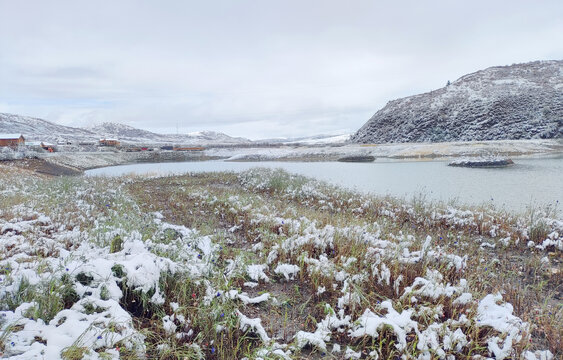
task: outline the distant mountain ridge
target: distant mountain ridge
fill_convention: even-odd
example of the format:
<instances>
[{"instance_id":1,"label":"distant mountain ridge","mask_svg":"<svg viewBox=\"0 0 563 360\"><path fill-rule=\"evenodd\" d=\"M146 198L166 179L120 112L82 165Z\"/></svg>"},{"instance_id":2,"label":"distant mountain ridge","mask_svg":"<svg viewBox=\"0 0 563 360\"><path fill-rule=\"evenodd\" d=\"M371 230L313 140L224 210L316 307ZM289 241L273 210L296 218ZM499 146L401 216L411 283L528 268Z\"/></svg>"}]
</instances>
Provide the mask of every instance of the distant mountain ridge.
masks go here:
<instances>
[{"instance_id":1,"label":"distant mountain ridge","mask_svg":"<svg viewBox=\"0 0 563 360\"><path fill-rule=\"evenodd\" d=\"M544 138L563 138L563 60L553 60L494 67L466 75L446 86L437 90L391 101L383 108L375 113L371 119L351 137L351 141L357 143L391 143L414 142L469 141Z\"/></svg>"},{"instance_id":2,"label":"distant mountain ridge","mask_svg":"<svg viewBox=\"0 0 563 360\"><path fill-rule=\"evenodd\" d=\"M54 142L60 139L73 139L79 141L93 140L97 135L89 130L78 128L69 127L53 123L42 119L31 117L5 113L0 113L0 133L18 133L23 134L26 140L34 140Z\"/></svg>"},{"instance_id":3,"label":"distant mountain ridge","mask_svg":"<svg viewBox=\"0 0 563 360\"><path fill-rule=\"evenodd\" d=\"M208 131L203 131L184 134L160 134L132 127L124 124L106 122L88 128L88 130L107 137L111 137L120 139L124 141L133 142L151 142L174 143L196 143L202 145L210 143L231 144L237 144L250 143L249 139L238 137L232 137L220 132Z\"/></svg>"},{"instance_id":4,"label":"distant mountain ridge","mask_svg":"<svg viewBox=\"0 0 563 360\"><path fill-rule=\"evenodd\" d=\"M350 138L351 134L321 134L317 135L300 137L289 138L283 137L278 138L262 139L254 141L257 143L261 143L287 145L312 145L335 144L343 144L347 142Z\"/></svg>"},{"instance_id":5,"label":"distant mountain ridge","mask_svg":"<svg viewBox=\"0 0 563 360\"><path fill-rule=\"evenodd\" d=\"M94 133L101 135L104 137L129 138L134 138L151 139L156 137L159 135L149 131L138 129L128 125L108 122L104 122L104 123L92 126L85 127L86 129Z\"/></svg>"},{"instance_id":6,"label":"distant mountain ridge","mask_svg":"<svg viewBox=\"0 0 563 360\"><path fill-rule=\"evenodd\" d=\"M251 143L248 139L237 137L232 137L222 133L210 131L204 131L186 134L159 134L122 124L108 122L87 128L78 128L60 125L38 118L4 113L0 113L0 133L23 133L27 140L33 140L53 142L63 141L80 142L94 142L102 138L116 138L125 143L188 144L195 145L226 144L224 145Z\"/></svg>"}]
</instances>

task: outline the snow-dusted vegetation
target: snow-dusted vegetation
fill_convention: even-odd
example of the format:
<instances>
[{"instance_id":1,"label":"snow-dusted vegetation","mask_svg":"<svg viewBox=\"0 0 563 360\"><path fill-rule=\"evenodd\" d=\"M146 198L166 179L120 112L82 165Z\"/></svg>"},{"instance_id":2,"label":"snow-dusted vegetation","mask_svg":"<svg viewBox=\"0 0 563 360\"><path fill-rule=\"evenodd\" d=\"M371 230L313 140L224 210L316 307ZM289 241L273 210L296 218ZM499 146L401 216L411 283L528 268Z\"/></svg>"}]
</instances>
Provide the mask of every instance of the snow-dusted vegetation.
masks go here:
<instances>
[{"instance_id":1,"label":"snow-dusted vegetation","mask_svg":"<svg viewBox=\"0 0 563 360\"><path fill-rule=\"evenodd\" d=\"M111 178L79 177L46 178L0 164L0 350L3 358L124 359L298 359L302 358L357 359L507 358L550 359L561 355L562 282L561 271L563 222L547 209L532 209L526 219L488 209L461 209L427 203L418 197L408 201L363 196L278 170L257 169L241 173L213 173L166 177L133 177Z\"/></svg>"}]
</instances>

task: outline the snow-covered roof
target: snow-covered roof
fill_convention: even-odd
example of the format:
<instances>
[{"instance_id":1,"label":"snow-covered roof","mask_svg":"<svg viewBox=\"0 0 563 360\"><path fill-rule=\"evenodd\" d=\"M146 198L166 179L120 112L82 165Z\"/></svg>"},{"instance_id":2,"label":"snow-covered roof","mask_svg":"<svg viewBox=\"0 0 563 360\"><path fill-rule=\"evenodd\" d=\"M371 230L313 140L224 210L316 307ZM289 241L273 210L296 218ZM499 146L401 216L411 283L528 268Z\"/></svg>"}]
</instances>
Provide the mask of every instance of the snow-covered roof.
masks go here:
<instances>
[{"instance_id":1,"label":"snow-covered roof","mask_svg":"<svg viewBox=\"0 0 563 360\"><path fill-rule=\"evenodd\" d=\"M105 139L100 139L100 141L119 141L118 139L110 138L103 138Z\"/></svg>"},{"instance_id":2,"label":"snow-covered roof","mask_svg":"<svg viewBox=\"0 0 563 360\"><path fill-rule=\"evenodd\" d=\"M0 139L4 140L9 139L17 139L23 136L22 134L17 134L13 133L9 134L4 134L0 133Z\"/></svg>"}]
</instances>

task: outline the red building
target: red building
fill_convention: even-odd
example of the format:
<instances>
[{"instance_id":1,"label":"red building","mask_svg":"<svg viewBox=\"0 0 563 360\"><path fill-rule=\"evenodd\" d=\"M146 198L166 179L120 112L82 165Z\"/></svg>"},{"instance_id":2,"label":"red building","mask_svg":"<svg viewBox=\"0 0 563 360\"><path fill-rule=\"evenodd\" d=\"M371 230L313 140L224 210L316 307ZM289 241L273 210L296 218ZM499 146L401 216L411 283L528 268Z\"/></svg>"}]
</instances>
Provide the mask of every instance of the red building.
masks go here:
<instances>
[{"instance_id":1,"label":"red building","mask_svg":"<svg viewBox=\"0 0 563 360\"><path fill-rule=\"evenodd\" d=\"M116 147L120 145L120 144L119 140L115 139L105 139L105 138L99 140L99 145L102 146L111 146Z\"/></svg>"},{"instance_id":2,"label":"red building","mask_svg":"<svg viewBox=\"0 0 563 360\"><path fill-rule=\"evenodd\" d=\"M0 134L0 147L7 146L12 147L16 147L25 145L25 139L22 134Z\"/></svg>"}]
</instances>

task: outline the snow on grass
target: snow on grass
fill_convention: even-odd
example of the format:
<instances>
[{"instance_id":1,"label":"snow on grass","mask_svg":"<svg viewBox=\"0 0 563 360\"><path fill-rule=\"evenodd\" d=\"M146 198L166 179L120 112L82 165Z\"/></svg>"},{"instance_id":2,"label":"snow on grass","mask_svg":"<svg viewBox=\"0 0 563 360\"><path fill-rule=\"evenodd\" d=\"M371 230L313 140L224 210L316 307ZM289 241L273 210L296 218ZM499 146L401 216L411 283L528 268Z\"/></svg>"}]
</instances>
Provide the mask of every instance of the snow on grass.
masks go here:
<instances>
[{"instance_id":1,"label":"snow on grass","mask_svg":"<svg viewBox=\"0 0 563 360\"><path fill-rule=\"evenodd\" d=\"M125 232L112 216L112 206L126 206L131 204L115 204L120 191L96 189L100 191L97 201L106 196L115 201L101 201L96 211L92 203L78 200L72 203L78 207L72 226L64 220L69 220L64 212L65 205L55 205L64 211L55 212L53 217L46 216L22 204L2 211L9 211L13 217L7 221L0 218L2 244L1 279L4 285L0 290L0 297L4 307L16 307L10 310L3 308L1 320L3 330L13 329L6 333L3 346L5 356L32 357L36 354L43 354L49 358L58 358L62 350L70 346L78 346L93 350L112 347L119 343L144 354L144 337L134 328L132 317L119 303L123 296L123 279L127 280L127 289L147 295L150 302L160 306L165 300L159 286L160 274L192 270L203 263L194 253L188 266L151 252L152 239L143 240L143 235L137 231ZM109 246L98 247L97 242L104 244L107 239L119 237L121 233L123 237L120 251L111 252ZM41 194L32 182L28 188L24 185L19 189L51 201L52 194ZM208 255L214 250L204 236L196 242L199 251ZM168 229L184 230L163 222L154 234L165 233ZM76 189L77 198L89 192L87 181ZM93 230L79 231L80 226L86 227L96 217ZM189 231L177 231L181 238L194 235ZM133 216L123 220L130 223L140 220ZM87 240L95 230L97 239ZM66 301L75 303L64 309ZM199 271L191 271L192 274L201 274L201 265ZM66 186L73 186L78 184L55 184ZM17 330L23 326L23 331L14 331L14 326ZM80 213L90 215L83 218Z\"/></svg>"},{"instance_id":2,"label":"snow on grass","mask_svg":"<svg viewBox=\"0 0 563 360\"><path fill-rule=\"evenodd\" d=\"M527 251L558 251L559 222L546 220L544 248L526 248L522 230L526 223L501 224L495 214L477 217L475 211L417 206L363 198L305 178L274 170L251 170L239 175L200 175L205 181L201 187L191 176L148 180L141 178L84 178L45 180L5 177L0 187L0 284L0 350L5 358L62 357L79 352L86 358L111 358L133 356L169 356L195 358L264 357L296 358L308 353L333 351L347 358L411 355L418 358L449 357L459 353L504 358L522 355L525 359L550 357L548 351L526 351L532 329L499 294L483 292L471 274L484 251L515 250L518 242ZM214 226L194 228L185 224L198 224L198 215ZM540 265L551 267L551 256L543 255ZM495 237L485 228L496 224ZM163 193L154 194L172 183L177 182ZM216 176L221 182L207 185ZM483 243L497 244L484 248Z\"/></svg>"},{"instance_id":3,"label":"snow on grass","mask_svg":"<svg viewBox=\"0 0 563 360\"><path fill-rule=\"evenodd\" d=\"M267 334L264 328L261 323L261 318L249 318L237 310L236 313L240 320L240 329L243 331L249 330L257 334L264 343L268 343L272 340Z\"/></svg>"},{"instance_id":4,"label":"snow on grass","mask_svg":"<svg viewBox=\"0 0 563 360\"><path fill-rule=\"evenodd\" d=\"M413 310L406 310L399 313L393 307L391 301L385 301L380 304L380 308L388 312L383 316L379 316L368 309L357 319L357 324L350 332L350 337L359 337L367 335L376 338L379 336L378 331L385 328L387 326L391 328L397 338L397 342L396 346L398 350L402 350L406 348L407 344L406 335L412 331L418 332L418 324L410 318L412 317Z\"/></svg>"},{"instance_id":5,"label":"snow on grass","mask_svg":"<svg viewBox=\"0 0 563 360\"><path fill-rule=\"evenodd\" d=\"M269 277L265 274L264 269L265 271L268 267L269 266L262 264L259 264L255 265L248 265L247 268L247 273L250 278L251 279L257 282L261 280L266 281L264 282L269 282Z\"/></svg>"},{"instance_id":6,"label":"snow on grass","mask_svg":"<svg viewBox=\"0 0 563 360\"><path fill-rule=\"evenodd\" d=\"M278 266L274 269L274 273L283 275L286 280L292 280L296 277L295 276L300 270L299 266L291 264L278 264Z\"/></svg>"},{"instance_id":7,"label":"snow on grass","mask_svg":"<svg viewBox=\"0 0 563 360\"><path fill-rule=\"evenodd\" d=\"M489 349L497 359L502 359L510 357L512 349L512 341L520 342L529 330L528 324L512 314L513 308L511 304L506 303L502 303L502 296L499 294L488 294L485 298L480 301L478 306L477 321L479 327L483 327L487 326L492 328L502 334L506 334L504 340L497 336L490 338L487 343Z\"/></svg>"}]
</instances>

